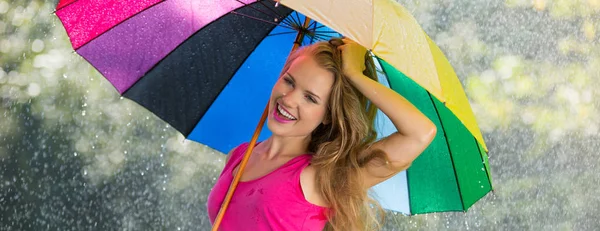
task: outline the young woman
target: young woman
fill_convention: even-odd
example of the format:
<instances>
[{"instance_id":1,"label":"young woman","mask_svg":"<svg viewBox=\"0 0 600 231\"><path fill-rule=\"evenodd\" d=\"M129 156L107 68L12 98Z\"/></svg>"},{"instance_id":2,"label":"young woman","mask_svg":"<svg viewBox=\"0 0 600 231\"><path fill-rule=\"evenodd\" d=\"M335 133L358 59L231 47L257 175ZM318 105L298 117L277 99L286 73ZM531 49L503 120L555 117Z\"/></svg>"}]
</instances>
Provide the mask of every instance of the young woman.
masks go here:
<instances>
[{"instance_id":1,"label":"young woman","mask_svg":"<svg viewBox=\"0 0 600 231\"><path fill-rule=\"evenodd\" d=\"M371 230L379 225L377 213L382 209L373 210L373 200L366 195L369 188L408 168L414 159L430 144L436 133L435 125L403 97L377 82L372 59L368 57L366 49L349 39L333 39L328 42L322 42L301 48L290 56L272 90L269 106L268 127L272 133L271 137L256 145L220 226L220 230L341 230ZM225 167L208 198L208 209L210 220L214 221L234 175L238 173L238 167L248 143L236 147L229 153ZM397 129L396 133L377 141L373 125L377 107L389 117Z\"/></svg>"}]
</instances>

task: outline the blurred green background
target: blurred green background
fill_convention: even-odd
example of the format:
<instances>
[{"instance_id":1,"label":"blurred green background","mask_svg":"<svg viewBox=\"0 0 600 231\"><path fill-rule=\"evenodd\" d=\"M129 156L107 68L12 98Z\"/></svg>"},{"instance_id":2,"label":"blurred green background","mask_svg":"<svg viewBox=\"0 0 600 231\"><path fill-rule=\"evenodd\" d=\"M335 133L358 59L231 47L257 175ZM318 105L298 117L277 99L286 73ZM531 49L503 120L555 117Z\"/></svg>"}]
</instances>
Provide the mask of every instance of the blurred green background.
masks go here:
<instances>
[{"instance_id":1,"label":"blurred green background","mask_svg":"<svg viewBox=\"0 0 600 231\"><path fill-rule=\"evenodd\" d=\"M115 89L87 63L72 50L64 29L52 11L58 1L24 0L0 0L0 230L206 230L210 228L205 206L207 195L223 166L224 155L195 142L185 140L178 132L140 106L120 97ZM435 0L429 1L401 0L446 54L462 81L489 148L490 163L495 191L478 202L467 213L445 213L411 216L389 213L383 230L600 230L600 172L594 168L599 165L600 131L600 30L600 0Z\"/></svg>"}]
</instances>

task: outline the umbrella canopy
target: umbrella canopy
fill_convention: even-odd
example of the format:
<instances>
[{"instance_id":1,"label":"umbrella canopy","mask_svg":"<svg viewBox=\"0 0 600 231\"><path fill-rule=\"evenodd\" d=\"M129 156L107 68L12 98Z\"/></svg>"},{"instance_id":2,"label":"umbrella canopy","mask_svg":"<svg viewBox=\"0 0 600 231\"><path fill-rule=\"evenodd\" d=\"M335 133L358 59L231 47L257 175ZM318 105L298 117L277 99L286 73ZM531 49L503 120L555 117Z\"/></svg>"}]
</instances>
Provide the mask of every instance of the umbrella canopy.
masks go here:
<instances>
[{"instance_id":1,"label":"umbrella canopy","mask_svg":"<svg viewBox=\"0 0 600 231\"><path fill-rule=\"evenodd\" d=\"M388 0L354 1L283 0L279 6L274 1L238 0L166 0L97 1L87 0L64 0L59 2L56 11L70 38L74 49L97 69L116 89L121 95L138 103L174 127L189 139L197 141L225 153L237 145L250 139L252 133L298 33L304 34L303 45L341 35L351 38L371 51L380 67L379 80L405 97L431 119L438 127L437 136L429 147L408 170L374 187L373 194L385 208L411 214L446 211L464 211L492 189L487 159L486 147L463 89L451 66L441 51L428 37L409 13L398 3ZM390 134L396 130L387 117L379 112L377 122L380 138ZM266 139L271 133L264 128L259 139ZM305 15L316 20L304 24Z\"/></svg>"}]
</instances>

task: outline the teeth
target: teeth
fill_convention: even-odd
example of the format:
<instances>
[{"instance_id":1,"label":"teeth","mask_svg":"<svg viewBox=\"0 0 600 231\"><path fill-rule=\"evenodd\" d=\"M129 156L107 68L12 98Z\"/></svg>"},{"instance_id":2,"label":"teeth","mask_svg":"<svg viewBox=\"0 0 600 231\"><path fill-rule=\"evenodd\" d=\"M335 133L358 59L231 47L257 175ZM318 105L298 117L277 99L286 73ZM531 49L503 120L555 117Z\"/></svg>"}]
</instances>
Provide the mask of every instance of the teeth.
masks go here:
<instances>
[{"instance_id":1,"label":"teeth","mask_svg":"<svg viewBox=\"0 0 600 231\"><path fill-rule=\"evenodd\" d=\"M296 118L291 115L281 108L282 107L278 104L277 108L278 112L286 118L290 120L296 120Z\"/></svg>"}]
</instances>

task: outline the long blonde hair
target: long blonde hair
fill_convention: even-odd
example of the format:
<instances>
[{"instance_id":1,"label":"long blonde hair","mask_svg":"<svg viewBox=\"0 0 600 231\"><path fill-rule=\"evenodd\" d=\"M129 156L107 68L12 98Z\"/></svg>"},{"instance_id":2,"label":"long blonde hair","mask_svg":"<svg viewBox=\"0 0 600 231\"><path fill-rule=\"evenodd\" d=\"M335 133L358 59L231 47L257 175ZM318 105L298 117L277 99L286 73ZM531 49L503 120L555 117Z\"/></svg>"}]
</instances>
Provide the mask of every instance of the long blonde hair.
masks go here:
<instances>
[{"instance_id":1,"label":"long blonde hair","mask_svg":"<svg viewBox=\"0 0 600 231\"><path fill-rule=\"evenodd\" d=\"M283 69L282 74L286 72L294 60L303 55L310 55L322 67L334 74L335 79L331 91L326 118L330 123L321 124L313 131L308 151L314 153L311 163L316 169L316 184L319 191L329 206L327 217L329 221L325 229L339 231L376 229L380 227L380 219L383 219L384 213L380 206L368 196L359 170L372 160L385 163L387 159L385 153L379 150L366 152L367 147L375 141L377 135L374 126L376 108L343 74L341 52L336 48L344 42L340 39L333 39L328 42L320 42L301 48L290 55ZM370 78L377 80L375 68L373 61L367 54L365 58L366 69L363 73Z\"/></svg>"}]
</instances>

